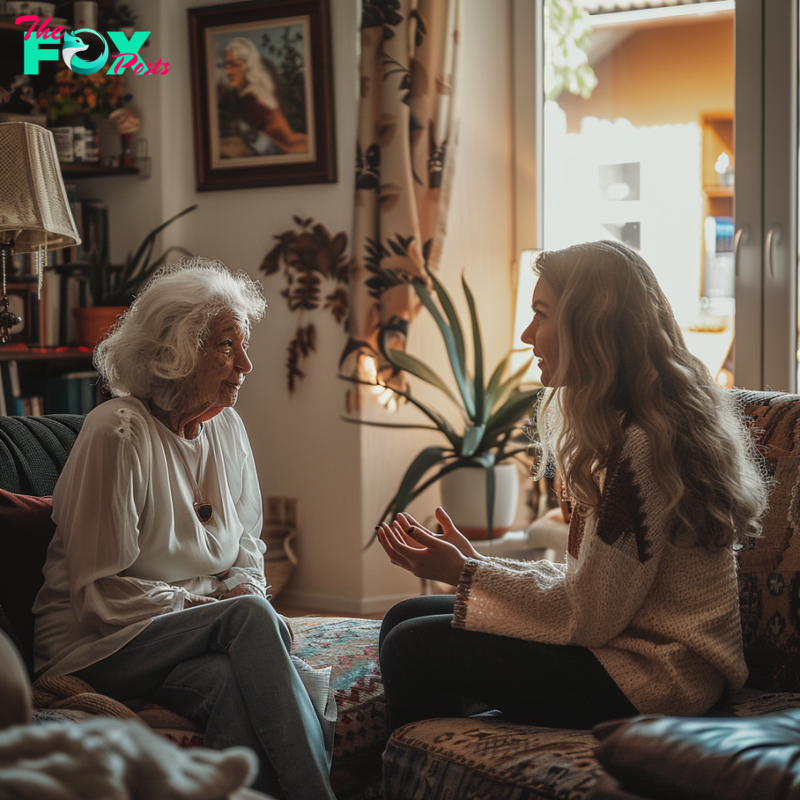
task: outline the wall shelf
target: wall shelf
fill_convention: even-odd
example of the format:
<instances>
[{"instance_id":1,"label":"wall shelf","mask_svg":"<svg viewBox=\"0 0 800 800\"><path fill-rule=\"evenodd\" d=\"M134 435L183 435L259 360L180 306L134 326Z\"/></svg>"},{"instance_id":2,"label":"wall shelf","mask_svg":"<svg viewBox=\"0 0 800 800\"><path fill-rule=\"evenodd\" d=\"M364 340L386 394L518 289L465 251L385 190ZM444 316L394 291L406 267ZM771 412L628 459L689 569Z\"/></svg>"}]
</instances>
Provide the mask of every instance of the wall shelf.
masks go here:
<instances>
[{"instance_id":1,"label":"wall shelf","mask_svg":"<svg viewBox=\"0 0 800 800\"><path fill-rule=\"evenodd\" d=\"M137 175L140 171L134 167L114 167L98 164L78 164L60 163L62 173L65 179L70 178L75 179L79 178L98 177L121 175Z\"/></svg>"},{"instance_id":2,"label":"wall shelf","mask_svg":"<svg viewBox=\"0 0 800 800\"><path fill-rule=\"evenodd\" d=\"M710 198L734 198L734 185L708 185L703 187L703 192Z\"/></svg>"},{"instance_id":3,"label":"wall shelf","mask_svg":"<svg viewBox=\"0 0 800 800\"><path fill-rule=\"evenodd\" d=\"M37 346L21 346L13 345L0 345L0 361L36 361L71 360L80 359L91 360L93 352L87 348L77 347L42 348Z\"/></svg>"}]
</instances>

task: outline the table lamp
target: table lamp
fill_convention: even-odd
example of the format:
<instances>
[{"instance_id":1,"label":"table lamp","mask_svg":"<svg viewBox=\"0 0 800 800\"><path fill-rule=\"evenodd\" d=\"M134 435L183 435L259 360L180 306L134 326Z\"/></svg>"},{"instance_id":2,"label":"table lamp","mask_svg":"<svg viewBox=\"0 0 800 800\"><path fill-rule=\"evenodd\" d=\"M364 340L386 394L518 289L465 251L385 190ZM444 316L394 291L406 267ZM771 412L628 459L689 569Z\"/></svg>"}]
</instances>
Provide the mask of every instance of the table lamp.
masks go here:
<instances>
[{"instance_id":1,"label":"table lamp","mask_svg":"<svg viewBox=\"0 0 800 800\"><path fill-rule=\"evenodd\" d=\"M22 122L0 123L0 259L2 263L2 292L0 296L0 344L7 344L10 340L9 329L21 321L9 308L6 286L7 272L15 253L34 253L40 293L43 278L47 251L78 245L81 241L72 216L57 156L52 132L38 125Z\"/></svg>"}]
</instances>

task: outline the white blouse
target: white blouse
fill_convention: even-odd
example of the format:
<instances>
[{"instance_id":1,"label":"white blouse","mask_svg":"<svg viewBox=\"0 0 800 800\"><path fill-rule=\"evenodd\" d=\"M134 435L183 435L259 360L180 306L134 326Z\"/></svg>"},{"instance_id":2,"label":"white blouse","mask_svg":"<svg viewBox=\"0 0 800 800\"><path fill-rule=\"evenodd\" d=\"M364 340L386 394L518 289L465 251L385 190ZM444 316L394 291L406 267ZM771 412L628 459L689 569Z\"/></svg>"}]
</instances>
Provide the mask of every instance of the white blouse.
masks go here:
<instances>
[{"instance_id":1,"label":"white blouse","mask_svg":"<svg viewBox=\"0 0 800 800\"><path fill-rule=\"evenodd\" d=\"M35 665L37 676L70 674L113 654L143 630L155 616L183 609L186 592L204 595L227 590L218 576L227 579L227 587L246 580L266 589L263 567L262 500L252 452L243 423L235 410L227 408L205 424L193 441L179 437L149 413L142 401L129 397L110 400L89 413L53 492L53 519L57 526L44 567L44 584L35 601ZM213 520L203 525L192 507L197 500L213 504Z\"/></svg>"}]
</instances>

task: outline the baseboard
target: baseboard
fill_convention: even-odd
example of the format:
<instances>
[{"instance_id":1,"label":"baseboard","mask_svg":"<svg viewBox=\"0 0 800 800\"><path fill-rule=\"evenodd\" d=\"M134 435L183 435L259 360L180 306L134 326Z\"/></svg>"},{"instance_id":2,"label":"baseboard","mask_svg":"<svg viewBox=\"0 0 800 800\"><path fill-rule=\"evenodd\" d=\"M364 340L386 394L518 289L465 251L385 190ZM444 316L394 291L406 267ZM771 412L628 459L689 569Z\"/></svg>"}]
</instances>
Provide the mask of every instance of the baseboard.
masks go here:
<instances>
[{"instance_id":1,"label":"baseboard","mask_svg":"<svg viewBox=\"0 0 800 800\"><path fill-rule=\"evenodd\" d=\"M409 597L409 593L402 593L387 595L380 595L361 598L344 597L340 595L326 594L293 590L283 590L279 596L277 604L300 608L306 608L344 615L361 615L382 613L386 611L396 603Z\"/></svg>"}]
</instances>

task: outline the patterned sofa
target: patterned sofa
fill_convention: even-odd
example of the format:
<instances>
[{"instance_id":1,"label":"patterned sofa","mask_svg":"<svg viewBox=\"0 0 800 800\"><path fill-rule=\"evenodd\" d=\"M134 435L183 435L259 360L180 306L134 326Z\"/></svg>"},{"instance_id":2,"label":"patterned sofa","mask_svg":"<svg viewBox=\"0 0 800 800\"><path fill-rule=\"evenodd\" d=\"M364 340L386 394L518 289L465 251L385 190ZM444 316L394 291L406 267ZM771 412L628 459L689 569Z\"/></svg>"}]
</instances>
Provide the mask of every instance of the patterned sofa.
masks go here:
<instances>
[{"instance_id":1,"label":"patterned sofa","mask_svg":"<svg viewBox=\"0 0 800 800\"><path fill-rule=\"evenodd\" d=\"M615 793L613 777L600 765L595 752L598 743L591 731L541 728L516 724L491 714L459 719L430 720L404 726L386 742L384 708L376 650L378 625L376 621L306 617L293 620L297 654L314 665L333 664L334 686L339 706L333 773L334 787L340 797L391 800L578 800L600 797L635 797L623 791ZM753 717L800 707L800 517L800 396L736 391L736 399L752 422L753 433L775 485L761 538L749 542L740 553L742 622L750 678L747 687L715 708L709 716ZM82 421L78 418L0 419L0 489L28 495L48 494ZM43 564L46 542L31 536L13 538L0 526L0 624L15 637L23 656L29 648L24 616L38 587L34 564ZM184 744L200 743L203 734L185 727L161 709L143 708L136 711L157 729ZM46 699L52 708L37 711L39 720L84 712L67 710L80 702L74 697ZM31 561L20 583L20 562ZM378 783L382 753L383 777Z\"/></svg>"}]
</instances>

